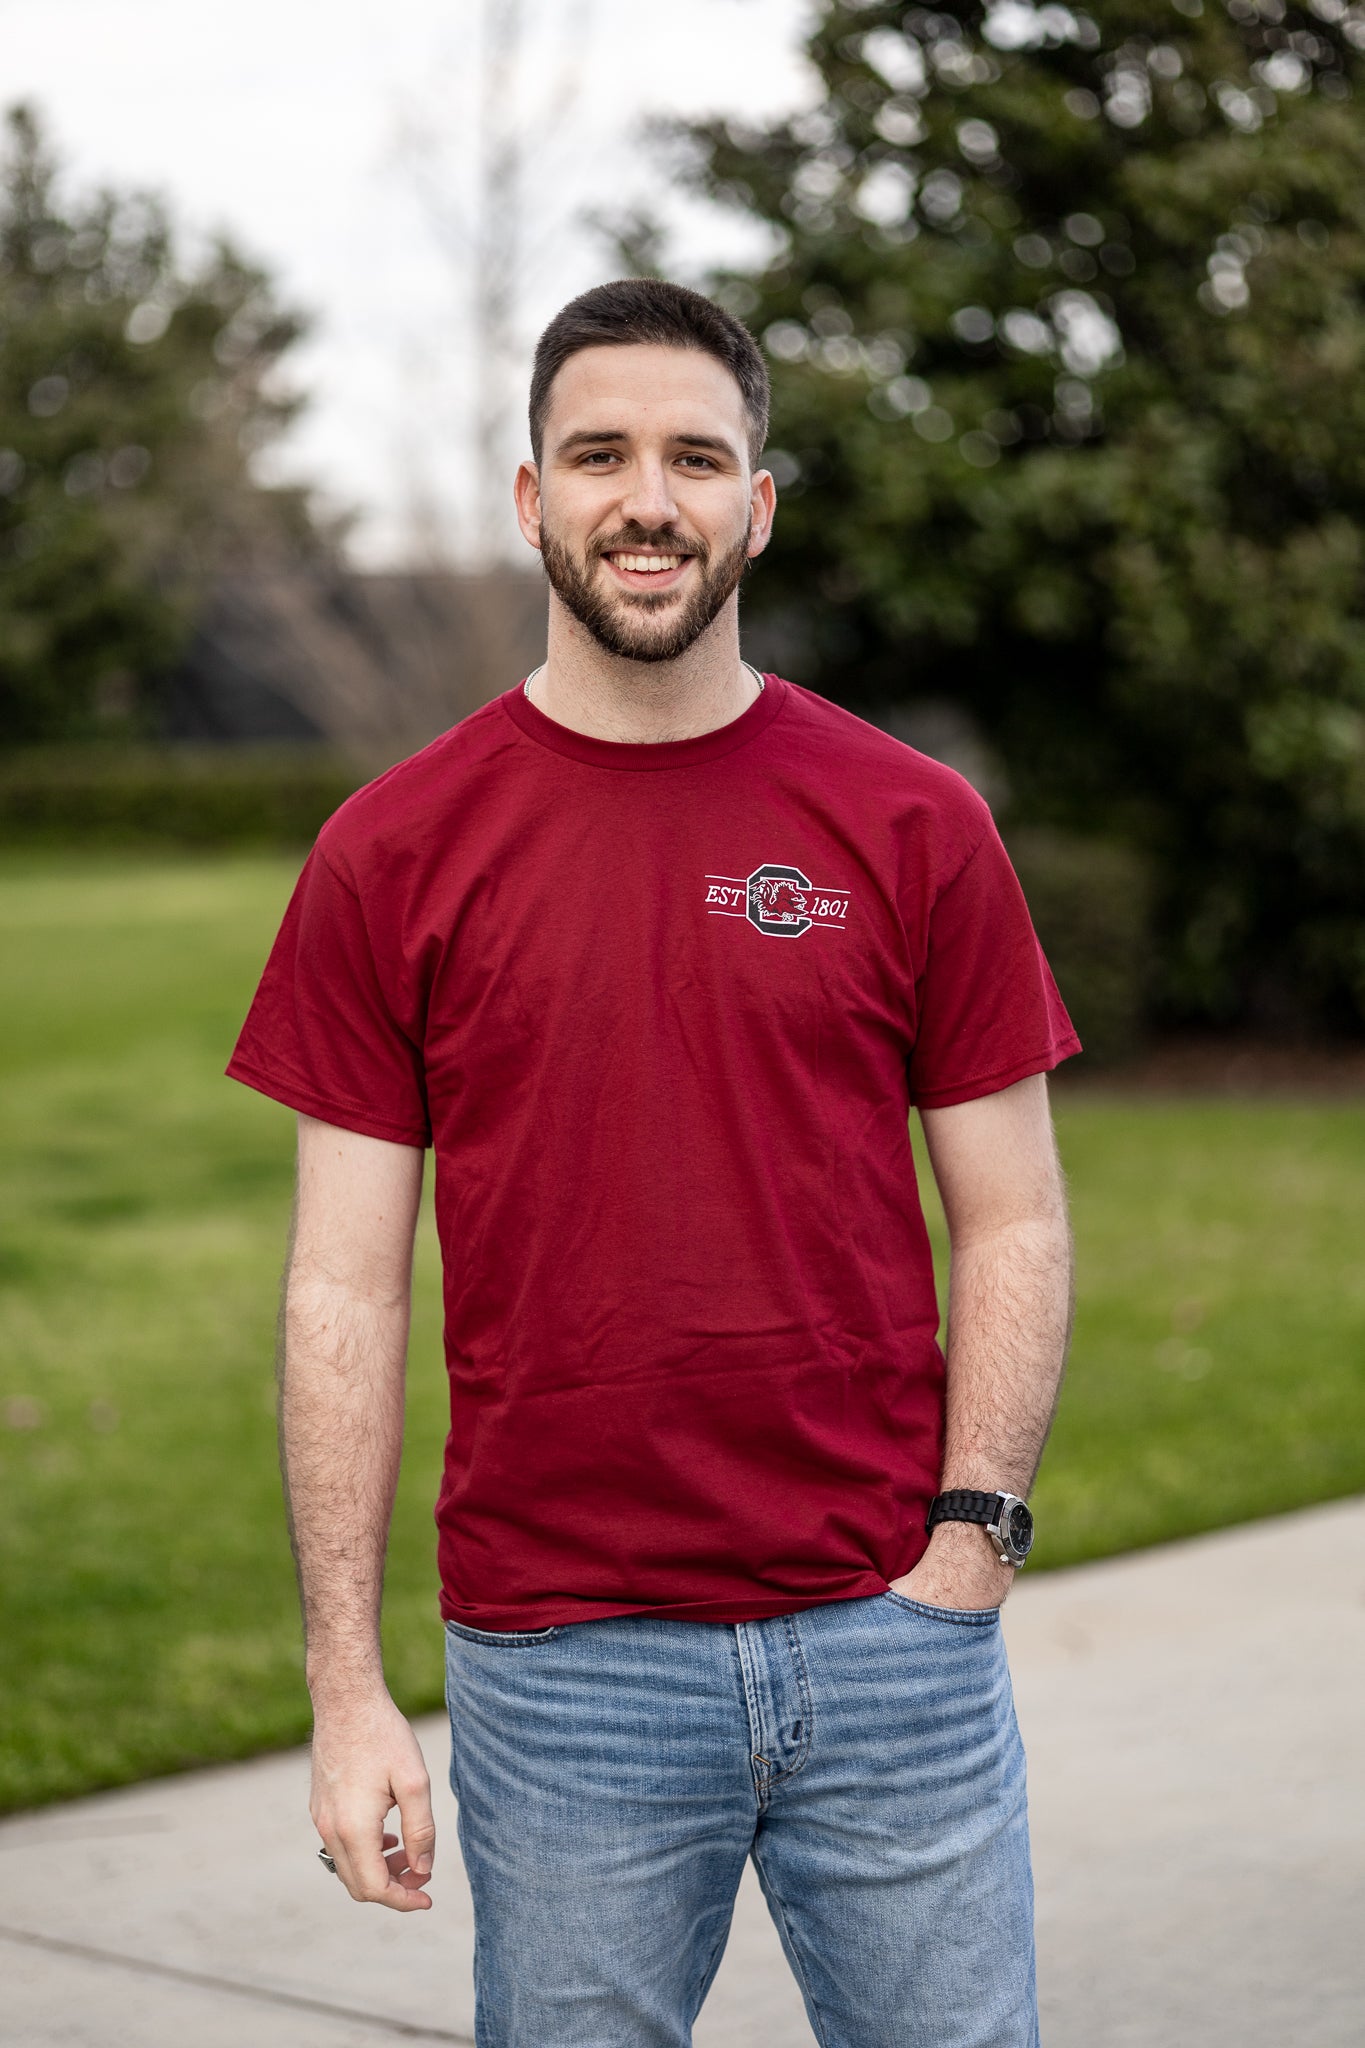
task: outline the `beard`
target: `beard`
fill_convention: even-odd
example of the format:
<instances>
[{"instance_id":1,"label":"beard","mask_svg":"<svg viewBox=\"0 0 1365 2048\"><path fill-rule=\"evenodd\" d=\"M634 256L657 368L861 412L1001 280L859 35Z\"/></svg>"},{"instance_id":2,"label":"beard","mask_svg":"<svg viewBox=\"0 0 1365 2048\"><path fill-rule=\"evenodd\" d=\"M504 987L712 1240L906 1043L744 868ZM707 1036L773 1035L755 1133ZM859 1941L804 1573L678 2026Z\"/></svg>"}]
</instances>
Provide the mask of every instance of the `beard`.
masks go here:
<instances>
[{"instance_id":1,"label":"beard","mask_svg":"<svg viewBox=\"0 0 1365 2048\"><path fill-rule=\"evenodd\" d=\"M604 651L619 658L648 663L670 662L685 652L711 625L738 587L747 566L752 514L738 543L713 560L710 548L700 538L684 540L666 530L626 529L593 545L582 561L542 523L541 552L546 575L557 597ZM595 575L597 562L608 552L653 549L692 556L699 572L690 593L604 590Z\"/></svg>"}]
</instances>

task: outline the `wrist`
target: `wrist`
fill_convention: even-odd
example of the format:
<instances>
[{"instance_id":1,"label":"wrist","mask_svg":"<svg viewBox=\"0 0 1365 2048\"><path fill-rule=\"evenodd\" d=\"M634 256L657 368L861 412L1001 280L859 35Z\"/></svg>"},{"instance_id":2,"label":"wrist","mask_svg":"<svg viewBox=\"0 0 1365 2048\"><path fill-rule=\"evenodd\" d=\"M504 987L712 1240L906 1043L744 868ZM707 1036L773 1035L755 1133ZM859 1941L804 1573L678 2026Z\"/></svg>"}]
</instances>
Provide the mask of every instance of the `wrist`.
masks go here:
<instances>
[{"instance_id":1,"label":"wrist","mask_svg":"<svg viewBox=\"0 0 1365 2048\"><path fill-rule=\"evenodd\" d=\"M1007 1584L1013 1576L1013 1568L1003 1564L983 1526L965 1523L941 1523L930 1533L925 1557L933 1560L936 1567L959 1576L986 1582Z\"/></svg>"},{"instance_id":2,"label":"wrist","mask_svg":"<svg viewBox=\"0 0 1365 2048\"><path fill-rule=\"evenodd\" d=\"M995 1555L984 1525L962 1521L946 1521L937 1524L929 1533L929 1547L939 1554L972 1557L994 1560Z\"/></svg>"},{"instance_id":3,"label":"wrist","mask_svg":"<svg viewBox=\"0 0 1365 2048\"><path fill-rule=\"evenodd\" d=\"M324 1648L309 1651L305 1663L305 1679L315 1712L340 1708L354 1710L388 1698L388 1691L381 1660L377 1651L372 1656L358 1657L353 1652L334 1653Z\"/></svg>"},{"instance_id":4,"label":"wrist","mask_svg":"<svg viewBox=\"0 0 1365 2048\"><path fill-rule=\"evenodd\" d=\"M963 1488L944 1488L930 1504L925 1524L931 1535L946 1526L961 1525L982 1528L1001 1565L1017 1569L1028 1559L1034 1540L1034 1519L1026 1501L1010 1492Z\"/></svg>"},{"instance_id":5,"label":"wrist","mask_svg":"<svg viewBox=\"0 0 1365 2048\"><path fill-rule=\"evenodd\" d=\"M927 1545L911 1572L890 1583L893 1589L932 1605L965 1609L998 1607L1007 1595L1014 1577L1013 1569L1003 1569L983 1527L945 1523L930 1533Z\"/></svg>"}]
</instances>

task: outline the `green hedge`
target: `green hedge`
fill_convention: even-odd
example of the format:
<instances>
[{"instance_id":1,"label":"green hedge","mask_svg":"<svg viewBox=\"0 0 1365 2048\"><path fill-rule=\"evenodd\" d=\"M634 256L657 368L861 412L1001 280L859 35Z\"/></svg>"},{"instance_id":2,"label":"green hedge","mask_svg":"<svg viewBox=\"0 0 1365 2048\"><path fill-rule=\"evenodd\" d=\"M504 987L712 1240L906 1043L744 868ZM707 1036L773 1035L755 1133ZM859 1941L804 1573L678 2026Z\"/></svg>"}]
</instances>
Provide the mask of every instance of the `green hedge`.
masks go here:
<instances>
[{"instance_id":1,"label":"green hedge","mask_svg":"<svg viewBox=\"0 0 1365 2048\"><path fill-rule=\"evenodd\" d=\"M1151 960L1149 871L1141 855L1123 844L1040 828L1022 828L1006 834L1008 849L1026 895L1038 934L1090 1063L1099 1064L1121 1059L1136 1049L1142 1037L1149 994Z\"/></svg>"},{"instance_id":2,"label":"green hedge","mask_svg":"<svg viewBox=\"0 0 1365 2048\"><path fill-rule=\"evenodd\" d=\"M310 844L323 822L368 776L363 766L331 750L309 746L258 748L111 747L39 750L0 756L0 842L11 844L174 844L197 847L240 845L294 846Z\"/></svg>"}]
</instances>

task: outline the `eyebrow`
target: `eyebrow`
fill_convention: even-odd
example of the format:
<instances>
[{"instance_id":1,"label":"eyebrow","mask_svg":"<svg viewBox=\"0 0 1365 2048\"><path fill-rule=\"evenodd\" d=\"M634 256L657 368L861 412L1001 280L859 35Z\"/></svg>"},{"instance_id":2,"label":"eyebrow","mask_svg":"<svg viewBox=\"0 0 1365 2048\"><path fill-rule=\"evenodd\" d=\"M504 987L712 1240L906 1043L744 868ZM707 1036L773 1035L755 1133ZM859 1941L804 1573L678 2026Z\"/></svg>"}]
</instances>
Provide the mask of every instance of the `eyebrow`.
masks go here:
<instances>
[{"instance_id":1,"label":"eyebrow","mask_svg":"<svg viewBox=\"0 0 1365 2048\"><path fill-rule=\"evenodd\" d=\"M616 429L581 430L568 436L557 445L556 454L571 452L582 447L625 443L629 437L624 430ZM691 449L717 453L734 458L737 452L735 446L723 438L699 433L682 433L669 437L676 443Z\"/></svg>"}]
</instances>

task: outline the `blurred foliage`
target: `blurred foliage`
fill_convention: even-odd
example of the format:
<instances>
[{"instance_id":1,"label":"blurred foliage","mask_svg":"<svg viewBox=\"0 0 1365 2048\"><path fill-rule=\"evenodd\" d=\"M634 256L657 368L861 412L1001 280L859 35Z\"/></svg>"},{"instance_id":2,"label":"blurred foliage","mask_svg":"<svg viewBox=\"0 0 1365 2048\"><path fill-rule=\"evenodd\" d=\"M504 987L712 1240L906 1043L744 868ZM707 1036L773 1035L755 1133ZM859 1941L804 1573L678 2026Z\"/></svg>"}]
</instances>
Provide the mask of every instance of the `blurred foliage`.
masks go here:
<instances>
[{"instance_id":1,"label":"blurred foliage","mask_svg":"<svg viewBox=\"0 0 1365 2048\"><path fill-rule=\"evenodd\" d=\"M1081 8L951 2L936 8L823 4L808 45L824 96L803 114L767 129L717 121L671 129L683 176L776 232L767 267L715 280L715 294L762 334L774 371L773 465L783 496L774 545L750 604L772 607L819 688L846 700L948 697L968 706L1009 766L1016 817L1131 840L1154 858L1158 944L1154 994L1166 1016L1269 1023L1365 1023L1365 103L1365 6L1358 0L1100 0Z\"/></svg>"},{"instance_id":2,"label":"blurred foliage","mask_svg":"<svg viewBox=\"0 0 1365 2048\"><path fill-rule=\"evenodd\" d=\"M165 208L154 197L107 192L67 202L58 192L57 168L35 113L19 106L7 116L8 150L0 169L0 746L101 732L135 732L155 722L154 683L187 639L197 603L215 568L268 542L320 546L301 491L263 489L252 477L252 459L288 425L300 403L282 387L278 366L303 331L300 319L278 305L269 278L220 240L191 267L178 254Z\"/></svg>"},{"instance_id":3,"label":"blurred foliage","mask_svg":"<svg viewBox=\"0 0 1365 2048\"><path fill-rule=\"evenodd\" d=\"M155 747L128 745L21 749L0 757L0 845L176 845L188 848L255 846L307 847L329 817L365 779L358 762L333 750L308 744L270 747Z\"/></svg>"},{"instance_id":4,"label":"blurred foliage","mask_svg":"<svg viewBox=\"0 0 1365 2048\"><path fill-rule=\"evenodd\" d=\"M1150 880L1146 864L1135 850L1120 843L1034 826L1010 831L1007 849L1023 888L1039 939L1091 1066L1120 1060L1138 1051L1148 1007L1151 964L1149 912Z\"/></svg>"}]
</instances>

